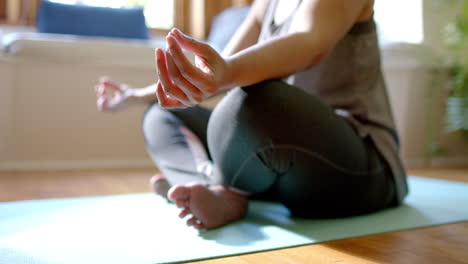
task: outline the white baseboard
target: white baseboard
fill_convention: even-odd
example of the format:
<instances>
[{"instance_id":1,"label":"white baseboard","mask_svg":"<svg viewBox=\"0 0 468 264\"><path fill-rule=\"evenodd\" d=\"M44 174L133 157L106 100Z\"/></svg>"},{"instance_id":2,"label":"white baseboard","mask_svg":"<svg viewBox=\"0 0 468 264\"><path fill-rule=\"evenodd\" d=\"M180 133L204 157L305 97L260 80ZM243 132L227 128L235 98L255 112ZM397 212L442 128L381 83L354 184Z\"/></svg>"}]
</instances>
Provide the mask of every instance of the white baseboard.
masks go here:
<instances>
[{"instance_id":1,"label":"white baseboard","mask_svg":"<svg viewBox=\"0 0 468 264\"><path fill-rule=\"evenodd\" d=\"M407 169L416 168L447 168L464 167L468 167L468 156L452 156L450 157L435 157L431 159L427 160L423 158L415 159L411 159L405 160L405 165Z\"/></svg>"},{"instance_id":2,"label":"white baseboard","mask_svg":"<svg viewBox=\"0 0 468 264\"><path fill-rule=\"evenodd\" d=\"M66 170L89 169L107 169L130 168L155 168L155 164L151 160L147 159L140 159L136 160L101 160L87 161L79 160L57 161L22 161L0 162L0 171L17 171L40 170Z\"/></svg>"}]
</instances>

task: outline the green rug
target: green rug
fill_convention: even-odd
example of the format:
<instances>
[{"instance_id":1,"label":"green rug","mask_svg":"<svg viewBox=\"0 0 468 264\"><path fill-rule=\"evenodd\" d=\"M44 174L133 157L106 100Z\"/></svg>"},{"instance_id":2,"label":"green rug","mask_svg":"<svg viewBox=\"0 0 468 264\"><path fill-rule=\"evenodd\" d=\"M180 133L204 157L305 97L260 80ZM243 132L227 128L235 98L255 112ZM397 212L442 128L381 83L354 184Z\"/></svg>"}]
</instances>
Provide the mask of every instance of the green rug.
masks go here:
<instances>
[{"instance_id":1,"label":"green rug","mask_svg":"<svg viewBox=\"0 0 468 264\"><path fill-rule=\"evenodd\" d=\"M363 216L339 219L317 220L309 220L290 218L286 209L279 204L259 202L253 202L246 218L219 229L200 233L185 226L184 222L177 217L178 209L152 194L138 194L85 198L42 200L0 203L0 263L29 264L84 263L88 264L101 263L123 264L170 263L184 262L302 245L393 231L464 221L468 220L468 184L414 177L410 177L410 194L402 206Z\"/></svg>"}]
</instances>

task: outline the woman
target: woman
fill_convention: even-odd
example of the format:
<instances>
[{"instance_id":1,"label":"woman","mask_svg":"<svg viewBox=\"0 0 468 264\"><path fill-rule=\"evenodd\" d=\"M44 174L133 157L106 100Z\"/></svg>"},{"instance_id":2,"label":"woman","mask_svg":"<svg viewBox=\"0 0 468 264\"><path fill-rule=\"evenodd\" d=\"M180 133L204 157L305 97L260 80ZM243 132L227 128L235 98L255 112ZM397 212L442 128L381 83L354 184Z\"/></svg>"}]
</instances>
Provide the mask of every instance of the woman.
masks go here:
<instances>
[{"instance_id":1,"label":"woman","mask_svg":"<svg viewBox=\"0 0 468 264\"><path fill-rule=\"evenodd\" d=\"M193 39L174 28L167 36L167 50L156 49L157 84L138 91L104 79L97 88L98 106L101 110L112 110L126 102L141 101L157 96L157 103L149 108L142 123L148 151L162 173L152 178L157 193L165 195L181 209L180 218L192 214L186 223L198 229L209 229L221 226L244 216L250 198L279 201L289 208L294 217L341 217L371 212L399 204L407 194L406 176L398 154L398 141L381 71L372 0L258 0L253 3L250 13L221 56L208 45ZM226 91L230 91L213 111L198 107L199 103L212 96ZM192 65L182 54L184 49L197 55L196 66ZM117 90L117 98L105 97L105 88Z\"/></svg>"}]
</instances>

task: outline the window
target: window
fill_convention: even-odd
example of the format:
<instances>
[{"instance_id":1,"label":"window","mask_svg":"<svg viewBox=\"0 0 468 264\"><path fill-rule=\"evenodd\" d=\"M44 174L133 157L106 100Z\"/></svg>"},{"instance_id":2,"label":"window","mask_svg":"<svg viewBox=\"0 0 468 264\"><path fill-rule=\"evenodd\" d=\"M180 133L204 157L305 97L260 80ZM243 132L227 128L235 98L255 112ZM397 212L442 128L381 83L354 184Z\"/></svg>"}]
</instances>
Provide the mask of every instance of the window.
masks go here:
<instances>
[{"instance_id":1,"label":"window","mask_svg":"<svg viewBox=\"0 0 468 264\"><path fill-rule=\"evenodd\" d=\"M376 0L374 9L375 13L375 19L378 26L380 41L383 45L391 43L400 42L419 44L423 42L424 38L423 17L423 0Z\"/></svg>"},{"instance_id":2,"label":"window","mask_svg":"<svg viewBox=\"0 0 468 264\"><path fill-rule=\"evenodd\" d=\"M146 19L146 23L149 28L166 29L171 29L174 25L174 21L175 16L174 11L174 0L50 0L57 3L72 4L80 4L96 6L109 7L113 8L132 7L143 7Z\"/></svg>"}]
</instances>

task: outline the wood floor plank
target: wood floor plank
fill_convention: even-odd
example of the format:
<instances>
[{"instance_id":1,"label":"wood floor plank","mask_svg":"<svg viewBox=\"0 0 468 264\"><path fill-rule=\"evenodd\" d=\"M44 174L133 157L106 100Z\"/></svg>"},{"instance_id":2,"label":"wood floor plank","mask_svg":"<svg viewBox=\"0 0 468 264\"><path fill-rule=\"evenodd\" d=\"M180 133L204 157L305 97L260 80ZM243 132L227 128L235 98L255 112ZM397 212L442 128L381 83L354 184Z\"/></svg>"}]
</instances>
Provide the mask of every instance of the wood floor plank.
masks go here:
<instances>
[{"instance_id":1,"label":"wood floor plank","mask_svg":"<svg viewBox=\"0 0 468 264\"><path fill-rule=\"evenodd\" d=\"M468 264L468 222L463 222L426 228L367 236L341 240L318 244L224 258L195 262L199 264L225 264L229 263L250 264L264 263L287 264L322 263L354 264L359 263L409 263L414 264L441 263ZM0 201L8 201L38 199L91 196L151 192L148 182L149 177L158 171L155 170L120 169L116 170L49 171L19 172L0 172ZM410 170L408 174L419 176L444 179L457 181L468 182L468 168L461 169L430 169Z\"/></svg>"},{"instance_id":2,"label":"wood floor plank","mask_svg":"<svg viewBox=\"0 0 468 264\"><path fill-rule=\"evenodd\" d=\"M107 195L151 192L151 187L149 184L149 179L151 175L155 174L158 170L142 169L121 169L117 170L99 170L65 171L32 171L0 172L0 201L7 201L58 198L77 197Z\"/></svg>"}]
</instances>

